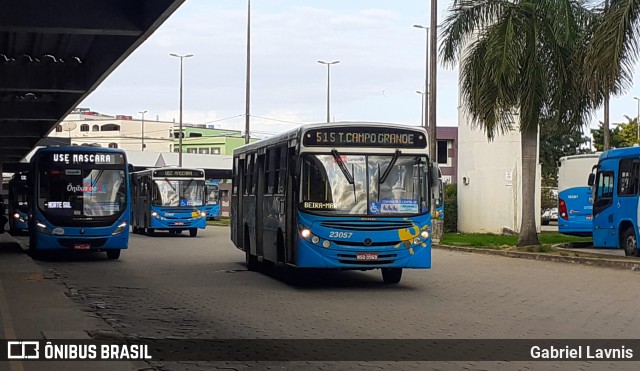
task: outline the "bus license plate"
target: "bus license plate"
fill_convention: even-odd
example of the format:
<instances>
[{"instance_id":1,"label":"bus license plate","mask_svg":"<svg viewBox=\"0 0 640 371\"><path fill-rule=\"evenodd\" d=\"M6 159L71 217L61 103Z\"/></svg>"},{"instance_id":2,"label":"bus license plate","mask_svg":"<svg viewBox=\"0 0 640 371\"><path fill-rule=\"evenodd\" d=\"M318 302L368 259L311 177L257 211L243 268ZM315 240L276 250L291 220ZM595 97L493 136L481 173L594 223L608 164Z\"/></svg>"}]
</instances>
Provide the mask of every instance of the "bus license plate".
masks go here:
<instances>
[{"instance_id":1,"label":"bus license plate","mask_svg":"<svg viewBox=\"0 0 640 371\"><path fill-rule=\"evenodd\" d=\"M356 259L359 260L378 260L378 254L376 253L359 253L357 254L356 255Z\"/></svg>"},{"instance_id":2,"label":"bus license plate","mask_svg":"<svg viewBox=\"0 0 640 371\"><path fill-rule=\"evenodd\" d=\"M173 224L178 225L184 225L184 223L182 222L176 222Z\"/></svg>"},{"instance_id":3,"label":"bus license plate","mask_svg":"<svg viewBox=\"0 0 640 371\"><path fill-rule=\"evenodd\" d=\"M89 250L91 246L89 245L91 244L81 243L76 243L78 244L74 244L74 249L79 250Z\"/></svg>"}]
</instances>

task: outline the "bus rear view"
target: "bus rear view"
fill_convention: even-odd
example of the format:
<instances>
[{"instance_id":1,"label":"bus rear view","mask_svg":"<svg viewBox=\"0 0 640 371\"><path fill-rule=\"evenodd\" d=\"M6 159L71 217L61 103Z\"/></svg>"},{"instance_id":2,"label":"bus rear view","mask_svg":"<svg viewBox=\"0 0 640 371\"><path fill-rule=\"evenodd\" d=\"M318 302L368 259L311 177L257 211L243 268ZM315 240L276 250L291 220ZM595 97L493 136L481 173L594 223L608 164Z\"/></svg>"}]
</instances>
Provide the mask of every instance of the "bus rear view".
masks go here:
<instances>
[{"instance_id":1,"label":"bus rear view","mask_svg":"<svg viewBox=\"0 0 640 371\"><path fill-rule=\"evenodd\" d=\"M117 259L120 255L120 250L128 248L129 230L129 188L127 163L124 151L115 149L80 147L52 147L38 150L32 158L33 196L31 207L33 217L30 221L30 251L34 253L44 250L72 250L105 251L110 259Z\"/></svg>"},{"instance_id":2,"label":"bus rear view","mask_svg":"<svg viewBox=\"0 0 640 371\"><path fill-rule=\"evenodd\" d=\"M593 227L592 218L592 200L591 187L588 186L587 181L588 177L591 172L593 167L597 164L600 153L589 154L560 157L560 165L558 171L558 231L563 234L578 236L591 236Z\"/></svg>"}]
</instances>

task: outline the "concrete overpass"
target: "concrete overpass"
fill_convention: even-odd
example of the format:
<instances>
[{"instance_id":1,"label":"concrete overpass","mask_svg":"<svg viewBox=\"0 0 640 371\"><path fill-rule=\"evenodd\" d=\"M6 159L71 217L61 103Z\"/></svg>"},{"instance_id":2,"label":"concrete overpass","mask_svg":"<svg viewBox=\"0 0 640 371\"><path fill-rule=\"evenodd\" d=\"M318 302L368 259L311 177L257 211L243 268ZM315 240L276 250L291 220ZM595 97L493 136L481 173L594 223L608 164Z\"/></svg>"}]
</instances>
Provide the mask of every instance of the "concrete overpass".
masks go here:
<instances>
[{"instance_id":1,"label":"concrete overpass","mask_svg":"<svg viewBox=\"0 0 640 371\"><path fill-rule=\"evenodd\" d=\"M17 162L30 152L62 119L85 98L124 60L156 30L185 0L0 0L0 90L0 173L4 164Z\"/></svg>"}]
</instances>

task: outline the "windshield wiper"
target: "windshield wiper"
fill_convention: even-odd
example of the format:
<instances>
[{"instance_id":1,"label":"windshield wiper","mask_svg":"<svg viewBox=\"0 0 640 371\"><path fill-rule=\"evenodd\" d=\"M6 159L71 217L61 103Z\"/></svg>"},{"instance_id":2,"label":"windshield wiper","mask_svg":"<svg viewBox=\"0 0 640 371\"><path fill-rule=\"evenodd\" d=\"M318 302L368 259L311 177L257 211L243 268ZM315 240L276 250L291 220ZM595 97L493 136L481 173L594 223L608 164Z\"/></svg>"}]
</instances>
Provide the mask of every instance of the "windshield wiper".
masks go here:
<instances>
[{"instance_id":1,"label":"windshield wiper","mask_svg":"<svg viewBox=\"0 0 640 371\"><path fill-rule=\"evenodd\" d=\"M354 184L354 179L352 175L344 163L337 150L333 149L331 153L334 159L338 165L349 184Z\"/></svg>"},{"instance_id":2,"label":"windshield wiper","mask_svg":"<svg viewBox=\"0 0 640 371\"><path fill-rule=\"evenodd\" d=\"M173 186L168 178L166 178L164 179L167 184L169 184L169 185L174 192L177 192L175 187Z\"/></svg>"},{"instance_id":3,"label":"windshield wiper","mask_svg":"<svg viewBox=\"0 0 640 371\"><path fill-rule=\"evenodd\" d=\"M385 183L385 182L397 160L402 151L399 150L397 148L389 164L385 170L381 178L379 178L379 184Z\"/></svg>"}]
</instances>

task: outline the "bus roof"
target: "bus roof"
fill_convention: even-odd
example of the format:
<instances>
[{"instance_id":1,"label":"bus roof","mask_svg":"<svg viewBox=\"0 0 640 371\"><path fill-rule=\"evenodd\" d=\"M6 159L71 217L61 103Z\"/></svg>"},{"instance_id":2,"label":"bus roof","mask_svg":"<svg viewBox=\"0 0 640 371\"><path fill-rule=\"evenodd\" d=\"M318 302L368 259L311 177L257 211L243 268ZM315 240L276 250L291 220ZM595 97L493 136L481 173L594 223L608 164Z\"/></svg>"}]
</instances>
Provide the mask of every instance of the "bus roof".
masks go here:
<instances>
[{"instance_id":1,"label":"bus roof","mask_svg":"<svg viewBox=\"0 0 640 371\"><path fill-rule=\"evenodd\" d=\"M428 142L428 136L426 130L420 126L413 126L402 124L378 122L354 121L339 121L341 122L321 123L307 124L256 142L250 143L233 150L234 155L250 152L254 150L279 143L286 142L293 139L300 139L305 131L313 129L352 126L373 127L394 128L414 130L423 132L427 138L427 144Z\"/></svg>"},{"instance_id":2,"label":"bus roof","mask_svg":"<svg viewBox=\"0 0 640 371\"><path fill-rule=\"evenodd\" d=\"M636 156L640 157L640 146L634 145L633 147L629 147L621 148L611 149L602 153L599 160L603 160L609 158L633 157Z\"/></svg>"},{"instance_id":3,"label":"bus roof","mask_svg":"<svg viewBox=\"0 0 640 371\"><path fill-rule=\"evenodd\" d=\"M581 154L565 156L559 158L560 162L564 161L577 159L592 158L599 158L603 152L595 152L597 153L585 154Z\"/></svg>"}]
</instances>

